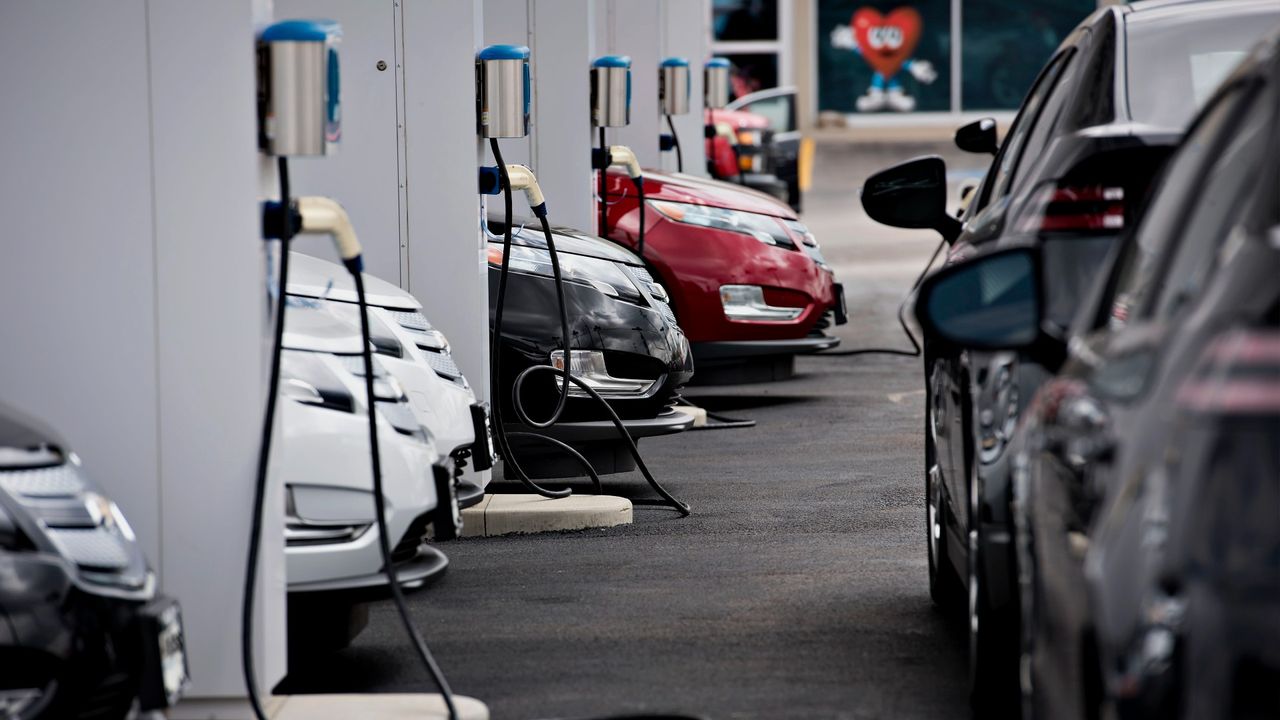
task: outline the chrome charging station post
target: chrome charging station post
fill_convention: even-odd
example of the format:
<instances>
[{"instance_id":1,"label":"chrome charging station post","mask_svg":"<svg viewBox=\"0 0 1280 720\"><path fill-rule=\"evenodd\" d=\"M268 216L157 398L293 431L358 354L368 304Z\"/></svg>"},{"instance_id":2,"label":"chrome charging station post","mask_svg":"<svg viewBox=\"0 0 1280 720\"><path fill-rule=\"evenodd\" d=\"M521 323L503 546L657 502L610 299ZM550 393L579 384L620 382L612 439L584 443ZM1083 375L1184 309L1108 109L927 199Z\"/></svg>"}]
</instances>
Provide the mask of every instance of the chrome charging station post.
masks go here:
<instances>
[{"instance_id":1,"label":"chrome charging station post","mask_svg":"<svg viewBox=\"0 0 1280 720\"><path fill-rule=\"evenodd\" d=\"M720 132L711 115L711 111L725 108L729 101L730 83L729 79L730 63L726 58L713 57L705 61L703 70L704 74L704 103L705 123L704 134L706 139L714 139ZM728 139L732 145L733 140L731 130ZM712 160L708 158L708 166Z\"/></svg>"},{"instance_id":2,"label":"chrome charging station post","mask_svg":"<svg viewBox=\"0 0 1280 720\"><path fill-rule=\"evenodd\" d=\"M599 171L598 189L599 203L599 216L597 234L605 238L608 233L607 206L607 185L606 170L610 163L608 158L609 150L606 137L606 128L627 126L630 120L631 78L631 61L629 57L618 55L605 55L593 61L590 69L591 87L590 101L592 126L598 128L599 145L593 156L592 166Z\"/></svg>"},{"instance_id":3,"label":"chrome charging station post","mask_svg":"<svg viewBox=\"0 0 1280 720\"><path fill-rule=\"evenodd\" d=\"M678 136L671 116L689 113L691 90L689 60L681 57L668 57L661 62L659 68L659 106L668 127L669 134L660 135L660 151L675 150L677 163L677 172L683 172L683 158Z\"/></svg>"}]
</instances>

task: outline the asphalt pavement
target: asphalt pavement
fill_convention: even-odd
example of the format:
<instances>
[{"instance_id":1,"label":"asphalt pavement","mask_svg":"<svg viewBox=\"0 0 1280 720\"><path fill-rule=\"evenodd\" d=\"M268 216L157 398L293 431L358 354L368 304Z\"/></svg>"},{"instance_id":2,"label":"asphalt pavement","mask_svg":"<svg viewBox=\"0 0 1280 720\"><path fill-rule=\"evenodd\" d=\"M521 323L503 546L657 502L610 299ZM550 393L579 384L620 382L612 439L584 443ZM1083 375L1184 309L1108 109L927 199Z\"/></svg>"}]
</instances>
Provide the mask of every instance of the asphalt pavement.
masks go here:
<instances>
[{"instance_id":1,"label":"asphalt pavement","mask_svg":"<svg viewBox=\"0 0 1280 720\"><path fill-rule=\"evenodd\" d=\"M965 637L960 624L933 609L927 591L923 493L923 391L919 359L872 355L799 359L797 378L772 384L690 388L685 396L711 411L758 421L755 428L691 432L642 442L641 449L659 481L694 509L687 519L667 509L637 506L632 526L561 534L469 539L441 545L453 564L437 585L409 597L413 614L456 692L483 699L496 719L565 718L656 711L684 711L712 718L953 718L967 714ZM884 346L911 349L895 320L897 307L938 240L930 231L892 231L865 218L856 197L863 178L883 165L936 149L928 145L823 143L803 215L847 290L851 322L832 331L843 339L842 349ZM381 692L432 691L388 601L372 607L370 626L349 649L294 669L280 692ZM648 496L642 476L606 476L606 492L633 497ZM983 163L982 158L949 154L957 182ZM585 479L569 485L589 492Z\"/></svg>"}]
</instances>

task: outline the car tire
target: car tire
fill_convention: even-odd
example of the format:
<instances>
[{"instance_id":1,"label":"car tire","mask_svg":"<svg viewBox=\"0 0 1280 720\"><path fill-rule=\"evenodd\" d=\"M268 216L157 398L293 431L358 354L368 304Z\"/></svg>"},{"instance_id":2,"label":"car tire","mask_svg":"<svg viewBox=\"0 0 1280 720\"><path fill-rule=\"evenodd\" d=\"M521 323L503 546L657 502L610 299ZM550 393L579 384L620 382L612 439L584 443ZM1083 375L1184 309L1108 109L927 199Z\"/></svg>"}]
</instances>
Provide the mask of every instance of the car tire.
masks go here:
<instances>
[{"instance_id":1,"label":"car tire","mask_svg":"<svg viewBox=\"0 0 1280 720\"><path fill-rule=\"evenodd\" d=\"M935 606L945 614L958 613L964 606L964 590L963 585L950 559L947 548L945 510L942 504L941 480L936 458L936 453L931 425L933 413L926 407L925 525L929 589L931 598Z\"/></svg>"}]
</instances>

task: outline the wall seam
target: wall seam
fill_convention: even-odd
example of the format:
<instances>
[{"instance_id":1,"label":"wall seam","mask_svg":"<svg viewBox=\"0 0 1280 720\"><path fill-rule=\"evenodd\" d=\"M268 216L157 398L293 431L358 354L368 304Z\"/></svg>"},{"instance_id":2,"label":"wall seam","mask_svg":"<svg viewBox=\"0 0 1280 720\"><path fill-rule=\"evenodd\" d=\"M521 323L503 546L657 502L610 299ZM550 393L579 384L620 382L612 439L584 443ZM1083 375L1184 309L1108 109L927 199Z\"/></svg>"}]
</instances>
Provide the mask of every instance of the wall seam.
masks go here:
<instances>
[{"instance_id":1,"label":"wall seam","mask_svg":"<svg viewBox=\"0 0 1280 720\"><path fill-rule=\"evenodd\" d=\"M160 349L161 345L161 321L160 316L158 212L156 194L156 156L152 46L152 29L150 13L150 0L143 0L145 36L148 136L149 201L151 218L152 300L153 343L155 402L154 412L155 464L154 484L156 489L158 540L154 568L158 568L159 579L163 582L165 524L163 472L164 457L163 452L162 394Z\"/></svg>"}]
</instances>

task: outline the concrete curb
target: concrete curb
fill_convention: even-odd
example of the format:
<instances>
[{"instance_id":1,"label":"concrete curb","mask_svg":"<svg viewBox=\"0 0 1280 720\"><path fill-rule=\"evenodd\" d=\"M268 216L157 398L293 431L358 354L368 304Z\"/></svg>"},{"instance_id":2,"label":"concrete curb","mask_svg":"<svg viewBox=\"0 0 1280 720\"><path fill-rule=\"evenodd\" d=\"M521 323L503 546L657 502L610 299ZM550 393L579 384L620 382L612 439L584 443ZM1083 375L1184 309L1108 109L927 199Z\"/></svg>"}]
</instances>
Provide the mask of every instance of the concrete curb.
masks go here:
<instances>
[{"instance_id":1,"label":"concrete curb","mask_svg":"<svg viewBox=\"0 0 1280 720\"><path fill-rule=\"evenodd\" d=\"M354 718L416 719L447 720L448 713L442 696L437 694L317 694L311 695L275 696L268 701L268 715L273 720L347 720ZM482 701L455 694L454 699L460 720L489 720L489 710Z\"/></svg>"},{"instance_id":2,"label":"concrete curb","mask_svg":"<svg viewBox=\"0 0 1280 720\"><path fill-rule=\"evenodd\" d=\"M617 496L572 495L566 498L550 499L531 494L487 494L480 503L462 511L464 524L462 537L474 537L564 531L609 527L631 523L633 519L633 507L629 500Z\"/></svg>"}]
</instances>

